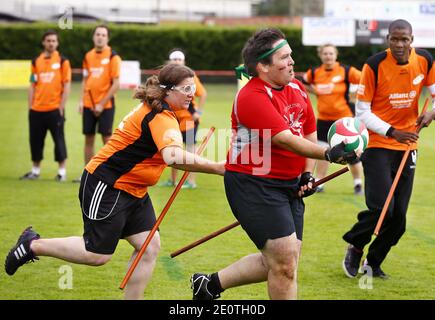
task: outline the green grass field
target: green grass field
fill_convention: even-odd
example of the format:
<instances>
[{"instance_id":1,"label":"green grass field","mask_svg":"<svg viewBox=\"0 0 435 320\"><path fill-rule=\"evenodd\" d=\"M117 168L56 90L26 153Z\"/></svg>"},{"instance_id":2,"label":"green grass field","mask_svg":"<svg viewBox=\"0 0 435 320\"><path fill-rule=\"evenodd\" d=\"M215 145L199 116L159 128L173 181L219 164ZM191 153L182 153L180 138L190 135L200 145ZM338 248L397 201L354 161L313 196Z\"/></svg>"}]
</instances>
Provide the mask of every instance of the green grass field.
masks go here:
<instances>
[{"instance_id":1,"label":"green grass field","mask_svg":"<svg viewBox=\"0 0 435 320\"><path fill-rule=\"evenodd\" d=\"M433 127L422 131L418 165L413 194L408 212L408 228L398 246L393 248L384 265L384 270L392 276L388 281L374 280L372 289L359 288L359 279L347 279L340 268L346 245L340 236L355 222L357 213L365 207L363 198L352 195L352 181L349 173L329 183L326 192L306 199L304 241L299 271L299 299L435 299L435 234L434 197L435 129ZM30 169L26 94L26 90L0 90L0 238L0 258L4 259L8 251L24 228L30 224L44 237L60 237L82 234L82 220L77 195L79 185L70 182L57 183L53 180L58 166L53 160L53 144L48 136L40 181L19 181L18 177ZM198 175L198 189L181 191L160 227L162 248L154 274L145 293L145 299L191 299L189 277L194 271L213 272L256 250L240 226L174 259L168 257L171 252L234 221L225 197L222 177ZM126 272L126 264L132 250L125 241L121 241L110 263L102 267L91 267L74 265L55 259L42 257L40 261L24 266L12 278L0 271L0 299L122 299L123 295L118 287ZM74 85L67 109L66 135L69 155L68 162L68 180L78 177L83 170L83 137L81 133L81 119L76 110L78 99L78 85ZM235 93L235 85L207 85L209 97L201 128L229 128L231 104ZM265 283L230 289L222 294L222 299L268 299ZM131 91L122 91L118 94L115 125L138 103L131 99ZM157 214L161 211L173 189L153 187L150 192ZM58 272L63 265L71 266L73 274L73 289L60 289L59 282L63 274ZM219 154L222 161L227 144L221 141L219 146L206 150L209 157ZM162 179L166 179L170 171L166 170ZM332 166L330 171L338 170L339 166Z\"/></svg>"}]
</instances>

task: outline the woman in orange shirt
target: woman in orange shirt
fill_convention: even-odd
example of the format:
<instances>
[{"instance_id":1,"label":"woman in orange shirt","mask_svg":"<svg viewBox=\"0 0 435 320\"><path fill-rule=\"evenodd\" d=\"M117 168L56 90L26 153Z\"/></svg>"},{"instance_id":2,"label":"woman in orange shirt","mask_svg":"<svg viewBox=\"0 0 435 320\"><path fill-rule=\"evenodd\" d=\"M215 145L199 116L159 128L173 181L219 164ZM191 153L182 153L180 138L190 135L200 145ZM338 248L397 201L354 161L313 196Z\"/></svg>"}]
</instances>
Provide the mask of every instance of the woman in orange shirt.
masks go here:
<instances>
[{"instance_id":1,"label":"woman in orange shirt","mask_svg":"<svg viewBox=\"0 0 435 320\"><path fill-rule=\"evenodd\" d=\"M337 62L338 50L333 44L326 44L318 48L318 55L322 62L322 65L310 69L305 73L304 78L305 83L312 85L306 88L317 96L317 110L318 114L317 121L317 128L318 144L328 146L327 134L330 127L335 121L341 118L354 116L354 110L349 100L349 90L350 84L359 84L361 73L359 70L351 66L341 64ZM358 159L358 162L351 164L350 167L354 182L354 193L357 195L363 195L362 182L362 165ZM327 173L329 163L318 159L316 167L316 179L321 179L325 177ZM323 192L323 185L318 187L317 192Z\"/></svg>"},{"instance_id":2,"label":"woman in orange shirt","mask_svg":"<svg viewBox=\"0 0 435 320\"><path fill-rule=\"evenodd\" d=\"M41 256L49 256L73 263L97 266L106 264L111 258L120 239L126 239L134 249L130 262L133 261L156 221L154 210L147 191L148 187L156 184L165 167L169 165L178 169L224 175L224 164L214 162L183 150L181 133L174 111L188 108L195 91L193 71L185 66L172 64L164 67L159 74L148 79L144 87L140 87L135 97L143 101L123 119L107 143L88 163L82 175L79 196L84 224L84 236L50 239L42 239L30 226L25 230L7 256L5 263L6 272L12 276L22 264ZM160 239L157 231L125 289L125 299L140 299L151 276L160 246Z\"/></svg>"}]
</instances>

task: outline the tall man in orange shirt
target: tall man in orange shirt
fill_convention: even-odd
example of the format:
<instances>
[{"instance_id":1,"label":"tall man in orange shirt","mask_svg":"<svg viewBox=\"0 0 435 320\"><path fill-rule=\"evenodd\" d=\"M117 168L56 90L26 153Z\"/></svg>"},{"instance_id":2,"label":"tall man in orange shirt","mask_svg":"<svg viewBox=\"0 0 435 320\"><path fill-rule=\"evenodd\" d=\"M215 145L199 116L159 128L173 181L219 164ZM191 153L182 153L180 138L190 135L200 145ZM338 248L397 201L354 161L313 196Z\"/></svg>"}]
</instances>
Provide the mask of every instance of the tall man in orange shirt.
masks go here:
<instances>
[{"instance_id":1,"label":"tall man in orange shirt","mask_svg":"<svg viewBox=\"0 0 435 320\"><path fill-rule=\"evenodd\" d=\"M66 163L67 153L64 135L64 121L65 105L70 92L71 74L71 69L69 61L57 51L58 43L58 35L54 30L49 30L42 36L42 43L44 50L39 56L32 60L30 81L31 83L28 94L30 139L31 153L33 165L32 170L21 177L22 180L34 180L39 178L40 174L40 167L43 156L44 141L48 130L51 132L55 147L54 151L55 159L59 164L58 173L55 178L58 181L66 181Z\"/></svg>"},{"instance_id":2,"label":"tall man in orange shirt","mask_svg":"<svg viewBox=\"0 0 435 320\"><path fill-rule=\"evenodd\" d=\"M108 45L110 32L107 26L101 25L94 29L93 36L94 48L87 53L83 61L83 71L82 92L79 107L79 111L83 116L83 133L85 136L84 159L86 165L94 155L95 136L97 123L98 125L98 132L102 135L103 143L106 144L112 133L112 129L114 117L115 107L114 95L119 88L119 83L121 60L120 56Z\"/></svg>"},{"instance_id":3,"label":"tall man in orange shirt","mask_svg":"<svg viewBox=\"0 0 435 320\"><path fill-rule=\"evenodd\" d=\"M368 126L370 137L368 147L361 157L365 176L365 196L368 209L358 213L358 222L342 237L349 245L343 263L344 272L349 278L357 275L364 248L370 241L395 176L406 149L411 144L411 152L399 181L382 227L379 234L369 247L364 266L371 268L373 277L389 278L380 267L392 247L398 243L406 228L406 213L411 195L416 164L418 135L415 131L416 123L428 126L435 116L435 109L418 117L418 104L423 86L427 86L435 98L435 70L432 56L425 50L410 47L413 41L412 26L406 20L396 20L390 24L387 38L389 49L376 54L368 59L362 70L362 76L358 90L356 109L356 115Z\"/></svg>"}]
</instances>

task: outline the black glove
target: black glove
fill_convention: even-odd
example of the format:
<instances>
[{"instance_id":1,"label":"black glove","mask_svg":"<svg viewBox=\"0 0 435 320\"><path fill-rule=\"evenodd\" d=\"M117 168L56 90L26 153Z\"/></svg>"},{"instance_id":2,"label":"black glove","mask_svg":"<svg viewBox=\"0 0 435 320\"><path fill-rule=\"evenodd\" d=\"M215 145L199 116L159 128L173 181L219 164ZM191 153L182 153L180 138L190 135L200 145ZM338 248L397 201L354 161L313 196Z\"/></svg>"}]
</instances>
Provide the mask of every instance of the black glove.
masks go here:
<instances>
[{"instance_id":1,"label":"black glove","mask_svg":"<svg viewBox=\"0 0 435 320\"><path fill-rule=\"evenodd\" d=\"M305 193L301 196L303 197L307 197L315 193L316 192L316 188L313 188L314 182L315 182L315 178L313 176L310 172L304 172L301 176L299 182L299 187L308 186L309 183L311 183L311 188L313 189L308 189L302 192L304 192Z\"/></svg>"},{"instance_id":2,"label":"black glove","mask_svg":"<svg viewBox=\"0 0 435 320\"><path fill-rule=\"evenodd\" d=\"M345 144L346 143L342 142L341 143L325 151L325 159L330 162L341 164L345 164L354 162L359 159L357 155L356 155L355 151L347 152L345 150Z\"/></svg>"}]
</instances>

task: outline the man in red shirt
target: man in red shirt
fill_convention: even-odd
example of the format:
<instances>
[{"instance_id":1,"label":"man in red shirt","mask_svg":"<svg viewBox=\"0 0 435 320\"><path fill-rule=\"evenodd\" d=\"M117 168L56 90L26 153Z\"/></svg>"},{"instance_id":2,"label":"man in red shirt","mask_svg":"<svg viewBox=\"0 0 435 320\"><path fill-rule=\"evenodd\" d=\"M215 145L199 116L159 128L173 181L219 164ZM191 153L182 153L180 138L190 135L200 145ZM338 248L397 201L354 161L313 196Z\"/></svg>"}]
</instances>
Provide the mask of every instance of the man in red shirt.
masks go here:
<instances>
[{"instance_id":1,"label":"man in red shirt","mask_svg":"<svg viewBox=\"0 0 435 320\"><path fill-rule=\"evenodd\" d=\"M57 49L59 43L58 39L58 35L54 30L49 30L42 36L42 43L44 50L39 56L32 60L29 94L28 93L30 138L31 154L33 165L31 171L19 178L22 180L34 180L39 178L41 162L43 158L44 141L48 130L52 135L55 147L54 149L55 161L59 163L58 173L55 178L56 181L66 181L66 164L67 152L64 135L64 119L65 105L70 92L71 78L71 69L69 60L60 54Z\"/></svg>"},{"instance_id":2,"label":"man in red shirt","mask_svg":"<svg viewBox=\"0 0 435 320\"><path fill-rule=\"evenodd\" d=\"M245 257L220 271L210 275L195 273L191 279L194 299L203 300L217 299L224 289L246 284L267 281L270 299L297 299L297 286L296 277L302 238L304 207L302 197L315 193L311 186L314 180L312 175L315 159L327 160L339 163L347 163L357 158L355 152L344 153L344 143L330 149L317 145L315 118L311 104L303 85L294 78L292 51L282 32L276 29L266 29L258 32L246 42L242 53L247 71L252 78L238 93L235 99L231 118L232 122L233 135L230 149L227 156L225 179L226 195L234 215L260 252Z\"/></svg>"}]
</instances>

